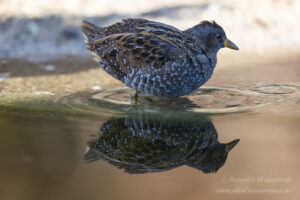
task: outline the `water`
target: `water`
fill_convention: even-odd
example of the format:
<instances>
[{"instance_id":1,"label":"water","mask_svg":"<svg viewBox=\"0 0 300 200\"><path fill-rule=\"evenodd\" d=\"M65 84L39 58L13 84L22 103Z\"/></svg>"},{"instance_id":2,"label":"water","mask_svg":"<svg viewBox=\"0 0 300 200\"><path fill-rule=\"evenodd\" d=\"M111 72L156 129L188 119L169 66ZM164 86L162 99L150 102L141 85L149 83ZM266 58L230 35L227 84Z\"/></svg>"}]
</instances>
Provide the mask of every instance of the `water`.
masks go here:
<instances>
[{"instance_id":1,"label":"water","mask_svg":"<svg viewBox=\"0 0 300 200\"><path fill-rule=\"evenodd\" d=\"M64 96L44 94L35 96L17 97L9 96L0 104L0 199L10 200L95 199L126 199L130 200L153 199L299 199L300 175L299 171L300 165L299 155L300 151L300 86L296 83L284 83L275 80L271 83L250 83L213 86L205 86L187 97L166 100L154 99L141 99L141 105L135 106L128 104L130 90L125 87L104 89L100 91L85 90Z\"/></svg>"}]
</instances>

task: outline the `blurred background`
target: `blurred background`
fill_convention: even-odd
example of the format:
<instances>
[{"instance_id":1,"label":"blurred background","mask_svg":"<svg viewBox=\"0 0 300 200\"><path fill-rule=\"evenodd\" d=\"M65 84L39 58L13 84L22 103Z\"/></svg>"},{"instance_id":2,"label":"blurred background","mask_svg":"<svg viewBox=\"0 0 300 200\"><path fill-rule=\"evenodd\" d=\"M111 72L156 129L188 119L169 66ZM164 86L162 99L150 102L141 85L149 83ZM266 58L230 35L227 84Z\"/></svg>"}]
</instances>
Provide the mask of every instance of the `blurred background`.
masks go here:
<instances>
[{"instance_id":1,"label":"blurred background","mask_svg":"<svg viewBox=\"0 0 300 200\"><path fill-rule=\"evenodd\" d=\"M100 0L102 1L91 0L0 0L0 58L14 58L18 57L35 59L43 57L44 59L64 55L80 55L87 54L79 27L83 18L87 18L101 26L109 25L124 18L133 17L140 17L167 23L181 29L186 29L198 23L202 20L214 20L218 23L223 26L229 38L237 44L243 52L256 52L260 54L269 53L287 54L294 53L298 53L300 48L300 27L296 25L299 23L300 15L300 1L296 0L263 0L259 1L249 0L226 0L222 1L214 0L163 0Z\"/></svg>"}]
</instances>

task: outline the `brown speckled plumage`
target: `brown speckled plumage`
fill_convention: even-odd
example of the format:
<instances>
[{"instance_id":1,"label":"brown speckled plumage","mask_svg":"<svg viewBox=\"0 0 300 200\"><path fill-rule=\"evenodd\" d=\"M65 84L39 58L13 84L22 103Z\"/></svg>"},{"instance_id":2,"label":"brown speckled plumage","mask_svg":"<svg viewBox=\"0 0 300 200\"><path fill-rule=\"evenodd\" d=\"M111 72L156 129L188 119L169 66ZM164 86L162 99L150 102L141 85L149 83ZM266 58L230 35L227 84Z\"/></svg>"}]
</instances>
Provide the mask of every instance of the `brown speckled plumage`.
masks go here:
<instances>
[{"instance_id":1,"label":"brown speckled plumage","mask_svg":"<svg viewBox=\"0 0 300 200\"><path fill-rule=\"evenodd\" d=\"M147 96L170 97L176 97L188 94L202 85L211 77L216 63L216 55L218 50L223 47L226 39L225 33L221 27L214 22L205 21L185 31L181 31L178 29L168 25L143 19L124 19L123 21L107 27L98 27L86 21L83 22L82 29L87 41L87 48L94 53L96 59L110 75L123 82L128 86L133 88L143 95Z\"/></svg>"},{"instance_id":2,"label":"brown speckled plumage","mask_svg":"<svg viewBox=\"0 0 300 200\"><path fill-rule=\"evenodd\" d=\"M138 173L159 172L173 169L185 165L198 169L206 173L216 172L219 168L223 166L226 161L229 152L237 144L239 140L235 140L226 144L218 142L218 134L212 122L204 117L191 118L187 115L186 118L169 116L170 117L163 117L156 114L143 113L138 115L118 118L109 120L103 123L99 131L99 137L89 142L88 146L88 150L84 157L89 162L93 162L100 159L104 160L121 169L129 173Z\"/></svg>"}]
</instances>

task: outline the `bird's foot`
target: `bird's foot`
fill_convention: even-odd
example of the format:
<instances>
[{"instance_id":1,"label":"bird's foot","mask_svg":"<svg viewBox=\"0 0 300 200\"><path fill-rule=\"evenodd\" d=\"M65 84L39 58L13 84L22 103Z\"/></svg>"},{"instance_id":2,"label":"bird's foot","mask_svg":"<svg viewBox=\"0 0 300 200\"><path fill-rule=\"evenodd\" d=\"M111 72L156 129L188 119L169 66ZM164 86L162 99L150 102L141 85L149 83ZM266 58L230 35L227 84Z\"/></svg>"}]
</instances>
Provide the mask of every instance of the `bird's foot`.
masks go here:
<instances>
[{"instance_id":1,"label":"bird's foot","mask_svg":"<svg viewBox=\"0 0 300 200\"><path fill-rule=\"evenodd\" d=\"M136 105L139 104L139 100L137 91L135 90L130 94L129 98L130 96L130 102L132 105Z\"/></svg>"}]
</instances>

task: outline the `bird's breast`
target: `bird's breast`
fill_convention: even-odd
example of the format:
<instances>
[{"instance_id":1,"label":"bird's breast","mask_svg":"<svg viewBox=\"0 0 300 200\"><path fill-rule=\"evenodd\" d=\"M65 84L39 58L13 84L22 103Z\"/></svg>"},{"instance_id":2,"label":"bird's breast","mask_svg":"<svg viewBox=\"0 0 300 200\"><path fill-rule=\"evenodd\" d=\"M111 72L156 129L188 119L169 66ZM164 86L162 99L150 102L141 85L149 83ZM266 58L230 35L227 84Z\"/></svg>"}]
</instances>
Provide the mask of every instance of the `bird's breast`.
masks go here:
<instances>
[{"instance_id":1,"label":"bird's breast","mask_svg":"<svg viewBox=\"0 0 300 200\"><path fill-rule=\"evenodd\" d=\"M153 65L135 68L136 67L128 67L129 71L125 79L125 83L130 87L134 88L139 92L146 96L172 97L176 97L185 95L193 91L198 88L206 82L212 75L215 63L210 60L204 53L198 53L200 54L192 55L187 54L183 55L178 55L178 59L174 60L167 61L162 67L158 67Z\"/></svg>"}]
</instances>

